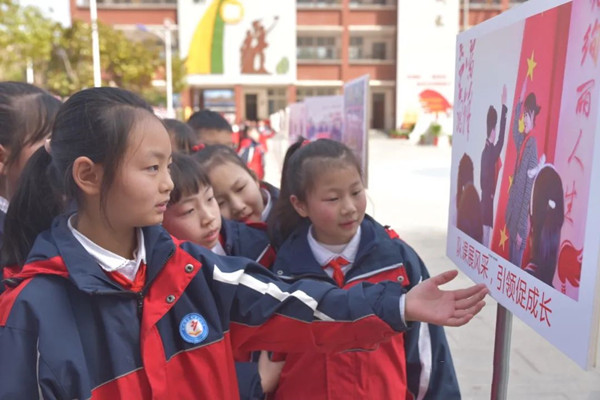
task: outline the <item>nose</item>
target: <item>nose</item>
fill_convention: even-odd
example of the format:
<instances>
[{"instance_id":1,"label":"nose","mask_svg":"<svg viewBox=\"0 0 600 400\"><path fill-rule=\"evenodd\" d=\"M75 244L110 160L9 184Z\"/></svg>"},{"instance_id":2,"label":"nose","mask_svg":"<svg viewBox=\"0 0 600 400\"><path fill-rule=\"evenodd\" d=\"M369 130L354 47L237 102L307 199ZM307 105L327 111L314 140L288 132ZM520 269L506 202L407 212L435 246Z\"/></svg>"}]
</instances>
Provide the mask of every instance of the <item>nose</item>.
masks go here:
<instances>
[{"instance_id":1,"label":"nose","mask_svg":"<svg viewBox=\"0 0 600 400\"><path fill-rule=\"evenodd\" d=\"M166 169L164 173L161 175L163 175L159 184L159 189L161 193L170 192L173 190L174 186L170 173L168 169Z\"/></svg>"},{"instance_id":2,"label":"nose","mask_svg":"<svg viewBox=\"0 0 600 400\"><path fill-rule=\"evenodd\" d=\"M342 200L342 213L345 215L352 214L356 212L357 208L353 200L350 196L344 196Z\"/></svg>"},{"instance_id":3,"label":"nose","mask_svg":"<svg viewBox=\"0 0 600 400\"><path fill-rule=\"evenodd\" d=\"M233 215L237 215L241 214L244 210L246 206L245 204L240 197L236 196L232 196L230 199L230 205L232 212Z\"/></svg>"},{"instance_id":4,"label":"nose","mask_svg":"<svg viewBox=\"0 0 600 400\"><path fill-rule=\"evenodd\" d=\"M201 209L201 226L206 227L210 226L215 221L216 217L214 213L207 209L203 209L202 211Z\"/></svg>"}]
</instances>

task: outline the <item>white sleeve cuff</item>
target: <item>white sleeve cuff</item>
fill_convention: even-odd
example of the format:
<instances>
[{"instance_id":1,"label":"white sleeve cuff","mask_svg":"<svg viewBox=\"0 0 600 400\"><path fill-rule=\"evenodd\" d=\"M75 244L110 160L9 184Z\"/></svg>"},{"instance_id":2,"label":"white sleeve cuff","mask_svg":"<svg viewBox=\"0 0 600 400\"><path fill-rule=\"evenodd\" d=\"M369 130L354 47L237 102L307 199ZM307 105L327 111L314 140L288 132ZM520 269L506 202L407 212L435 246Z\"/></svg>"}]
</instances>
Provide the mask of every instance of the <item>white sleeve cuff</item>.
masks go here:
<instances>
[{"instance_id":1,"label":"white sleeve cuff","mask_svg":"<svg viewBox=\"0 0 600 400\"><path fill-rule=\"evenodd\" d=\"M405 294L400 297L399 302L400 313L401 319L403 324L406 325L405 314L405 302L406 294Z\"/></svg>"}]
</instances>

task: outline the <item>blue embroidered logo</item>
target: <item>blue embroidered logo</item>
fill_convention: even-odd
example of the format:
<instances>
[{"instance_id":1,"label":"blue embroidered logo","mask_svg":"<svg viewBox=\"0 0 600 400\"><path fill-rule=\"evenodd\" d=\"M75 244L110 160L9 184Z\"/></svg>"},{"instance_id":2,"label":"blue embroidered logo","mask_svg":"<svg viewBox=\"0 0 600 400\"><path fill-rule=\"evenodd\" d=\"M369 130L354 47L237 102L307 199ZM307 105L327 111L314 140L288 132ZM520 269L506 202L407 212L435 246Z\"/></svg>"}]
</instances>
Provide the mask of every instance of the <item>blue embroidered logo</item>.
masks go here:
<instances>
[{"instance_id":1,"label":"blue embroidered logo","mask_svg":"<svg viewBox=\"0 0 600 400\"><path fill-rule=\"evenodd\" d=\"M206 320L198 313L190 313L183 318L180 323L179 329L181 337L187 342L192 344L196 344L202 342L208 336L209 330Z\"/></svg>"}]
</instances>

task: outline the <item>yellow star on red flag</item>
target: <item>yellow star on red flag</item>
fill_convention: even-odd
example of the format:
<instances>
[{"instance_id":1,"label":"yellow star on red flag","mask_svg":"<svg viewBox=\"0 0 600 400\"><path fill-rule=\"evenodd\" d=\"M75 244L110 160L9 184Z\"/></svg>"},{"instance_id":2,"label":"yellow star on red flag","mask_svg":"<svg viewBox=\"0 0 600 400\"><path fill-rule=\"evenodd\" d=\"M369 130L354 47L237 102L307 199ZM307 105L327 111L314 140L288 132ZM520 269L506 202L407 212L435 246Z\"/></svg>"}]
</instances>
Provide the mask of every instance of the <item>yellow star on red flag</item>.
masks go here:
<instances>
[{"instance_id":1,"label":"yellow star on red flag","mask_svg":"<svg viewBox=\"0 0 600 400\"><path fill-rule=\"evenodd\" d=\"M509 181L508 191L510 191L511 185L512 187L513 179L514 179L512 175L511 175L508 177Z\"/></svg>"},{"instance_id":2,"label":"yellow star on red flag","mask_svg":"<svg viewBox=\"0 0 600 400\"><path fill-rule=\"evenodd\" d=\"M534 59L534 51L532 51L531 56L531 57L527 59L528 68L527 73L527 77L530 77L531 81L533 81L533 74L534 70L537 65L537 64Z\"/></svg>"},{"instance_id":3,"label":"yellow star on red flag","mask_svg":"<svg viewBox=\"0 0 600 400\"><path fill-rule=\"evenodd\" d=\"M506 226L505 224L500 232L500 239L499 246L503 249L501 250L505 250L505 243L508 239L508 236L506 232Z\"/></svg>"}]
</instances>

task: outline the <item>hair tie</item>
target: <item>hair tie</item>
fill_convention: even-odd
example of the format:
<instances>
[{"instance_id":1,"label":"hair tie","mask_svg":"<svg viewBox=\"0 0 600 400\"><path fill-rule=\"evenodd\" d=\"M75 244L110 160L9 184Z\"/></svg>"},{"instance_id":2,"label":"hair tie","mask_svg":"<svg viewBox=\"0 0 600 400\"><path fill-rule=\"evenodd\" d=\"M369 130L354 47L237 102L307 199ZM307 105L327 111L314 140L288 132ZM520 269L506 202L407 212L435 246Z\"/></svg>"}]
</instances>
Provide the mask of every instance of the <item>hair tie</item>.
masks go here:
<instances>
[{"instance_id":1,"label":"hair tie","mask_svg":"<svg viewBox=\"0 0 600 400\"><path fill-rule=\"evenodd\" d=\"M551 199L549 199L548 202L548 204L551 209L555 209L556 205L555 201Z\"/></svg>"},{"instance_id":2,"label":"hair tie","mask_svg":"<svg viewBox=\"0 0 600 400\"><path fill-rule=\"evenodd\" d=\"M198 143L200 144L195 145L191 148L192 152L197 152L204 149L207 146L203 143Z\"/></svg>"},{"instance_id":3,"label":"hair tie","mask_svg":"<svg viewBox=\"0 0 600 400\"><path fill-rule=\"evenodd\" d=\"M306 139L304 140L303 140L300 146L301 147L303 147L310 143L310 140Z\"/></svg>"},{"instance_id":4,"label":"hair tie","mask_svg":"<svg viewBox=\"0 0 600 400\"><path fill-rule=\"evenodd\" d=\"M51 153L51 139L49 138L47 138L44 143L44 147L46 151L50 156Z\"/></svg>"}]
</instances>

